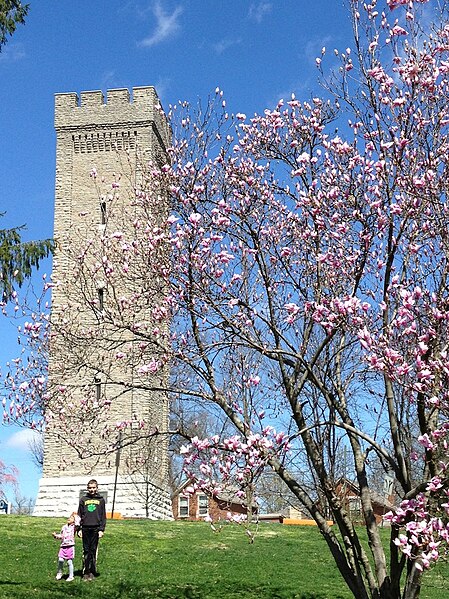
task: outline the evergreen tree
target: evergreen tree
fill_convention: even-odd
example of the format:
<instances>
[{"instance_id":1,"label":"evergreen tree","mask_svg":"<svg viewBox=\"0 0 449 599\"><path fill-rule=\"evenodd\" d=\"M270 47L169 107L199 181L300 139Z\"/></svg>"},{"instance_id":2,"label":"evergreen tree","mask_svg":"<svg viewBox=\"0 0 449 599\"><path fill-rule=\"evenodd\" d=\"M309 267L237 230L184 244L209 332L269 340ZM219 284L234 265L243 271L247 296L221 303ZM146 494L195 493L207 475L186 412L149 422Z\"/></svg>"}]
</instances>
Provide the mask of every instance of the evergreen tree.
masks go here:
<instances>
[{"instance_id":1,"label":"evergreen tree","mask_svg":"<svg viewBox=\"0 0 449 599\"><path fill-rule=\"evenodd\" d=\"M0 295L3 300L8 300L14 290L15 286L21 286L26 278L31 277L32 269L38 267L40 261L44 258L49 256L53 249L53 242L49 240L23 242L21 238L21 233L24 228L23 226L10 229L0 229Z\"/></svg>"},{"instance_id":2,"label":"evergreen tree","mask_svg":"<svg viewBox=\"0 0 449 599\"><path fill-rule=\"evenodd\" d=\"M24 24L26 16L29 10L29 4L22 4L21 0L0 0L0 52L1 52L2 47L7 41L7 37L13 35L18 24Z\"/></svg>"},{"instance_id":3,"label":"evergreen tree","mask_svg":"<svg viewBox=\"0 0 449 599\"><path fill-rule=\"evenodd\" d=\"M22 242L21 236L24 226L10 229L0 229L0 294L2 300L9 300L14 289L14 285L21 286L26 278L30 276L33 268L38 266L40 260L48 256L53 247L52 240L47 240L32 242ZM24 24L26 16L29 10L29 4L24 4L19 0L0 0L0 52L8 37L14 33L18 24Z\"/></svg>"}]
</instances>

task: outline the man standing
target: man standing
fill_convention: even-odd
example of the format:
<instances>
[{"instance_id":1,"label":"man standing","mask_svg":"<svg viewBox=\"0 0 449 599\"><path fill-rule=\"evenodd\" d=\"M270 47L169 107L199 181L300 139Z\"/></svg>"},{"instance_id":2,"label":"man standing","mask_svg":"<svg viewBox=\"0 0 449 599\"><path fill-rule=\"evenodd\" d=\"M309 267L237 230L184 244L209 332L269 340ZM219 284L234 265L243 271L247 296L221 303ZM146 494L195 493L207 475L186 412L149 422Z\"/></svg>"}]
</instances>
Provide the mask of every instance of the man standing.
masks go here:
<instances>
[{"instance_id":1,"label":"man standing","mask_svg":"<svg viewBox=\"0 0 449 599\"><path fill-rule=\"evenodd\" d=\"M98 484L96 480L92 479L87 483L87 495L81 498L79 505L78 512L82 534L83 548L83 580L89 581L93 580L97 573L96 566L97 551L99 539L103 536L106 524L106 517L105 500L98 492Z\"/></svg>"}]
</instances>

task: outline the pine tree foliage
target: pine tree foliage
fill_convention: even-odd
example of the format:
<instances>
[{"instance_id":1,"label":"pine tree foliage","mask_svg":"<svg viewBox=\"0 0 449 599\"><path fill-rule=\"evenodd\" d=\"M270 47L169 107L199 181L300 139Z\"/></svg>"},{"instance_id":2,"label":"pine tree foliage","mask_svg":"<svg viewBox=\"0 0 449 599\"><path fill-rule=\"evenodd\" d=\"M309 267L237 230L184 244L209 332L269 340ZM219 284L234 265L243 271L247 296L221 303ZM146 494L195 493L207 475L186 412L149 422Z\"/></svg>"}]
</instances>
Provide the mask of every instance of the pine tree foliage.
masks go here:
<instances>
[{"instance_id":1,"label":"pine tree foliage","mask_svg":"<svg viewBox=\"0 0 449 599\"><path fill-rule=\"evenodd\" d=\"M25 227L16 227L11 229L0 229L0 292L2 300L8 300L13 292L16 286L20 287L23 283L25 279L30 277L33 269L38 267L40 261L49 256L53 249L53 242L49 239L38 241L23 242L21 238L21 233Z\"/></svg>"},{"instance_id":2,"label":"pine tree foliage","mask_svg":"<svg viewBox=\"0 0 449 599\"><path fill-rule=\"evenodd\" d=\"M7 41L8 36L12 36L15 31L18 24L24 24L26 15L28 14L29 8L29 4L24 4L19 0L0 0L0 53L2 48L2 47Z\"/></svg>"}]
</instances>

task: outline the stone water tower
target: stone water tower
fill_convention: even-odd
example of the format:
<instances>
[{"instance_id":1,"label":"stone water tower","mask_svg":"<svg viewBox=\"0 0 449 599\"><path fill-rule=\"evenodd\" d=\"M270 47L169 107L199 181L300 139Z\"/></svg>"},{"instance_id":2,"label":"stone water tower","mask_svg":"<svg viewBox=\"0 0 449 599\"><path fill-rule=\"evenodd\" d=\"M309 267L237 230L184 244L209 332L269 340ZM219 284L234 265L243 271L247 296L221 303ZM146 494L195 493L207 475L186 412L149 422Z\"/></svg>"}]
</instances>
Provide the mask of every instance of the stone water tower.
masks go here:
<instances>
[{"instance_id":1,"label":"stone water tower","mask_svg":"<svg viewBox=\"0 0 449 599\"><path fill-rule=\"evenodd\" d=\"M104 325L84 308L94 303L101 308L108 291L100 281L86 282L84 289L77 278L77 285L72 285L74 248L81 247L80 233L93 240L101 238L107 224L109 206L105 197L99 194L98 182L88 175L93 169L109 181L120 175L120 200L122 209L115 213L114 227L126 228L130 223L118 221L119 217L129 219L132 215L137 182L144 164L164 162L166 149L170 142L170 129L153 87L135 87L131 96L127 89L110 89L105 100L101 91L82 92L79 99L76 93L57 94L55 98L55 125L57 137L54 236L57 246L54 258L53 281L57 282L52 295L52 319L54 323L49 354L49 393L62 393L57 402L64 407L82 402L82 394L89 390L100 398L111 396L111 407L108 416L112 422L141 419L159 431L168 430L169 409L167 396L161 391L149 390L133 383L134 374L129 365L121 372L120 361L100 343L81 343L82 335L72 330L72 339L57 332L65 316L85 331ZM44 463L34 515L63 515L77 508L79 497L90 477L98 480L100 491L106 494L106 510L127 517L171 518L171 512L168 483L168 440L162 436L128 446L119 451L120 439L113 431L109 444L118 449L106 455L80 456L68 443L67 427L58 428L57 417L44 435ZM86 445L104 426L94 418L82 425L86 427ZM145 469L130 470L130 464L139 452L149 456ZM112 331L109 337L117 342L119 333ZM158 207L162 214L167 214L167 205ZM123 340L130 343L129 329ZM81 406L78 414L83 417Z\"/></svg>"}]
</instances>

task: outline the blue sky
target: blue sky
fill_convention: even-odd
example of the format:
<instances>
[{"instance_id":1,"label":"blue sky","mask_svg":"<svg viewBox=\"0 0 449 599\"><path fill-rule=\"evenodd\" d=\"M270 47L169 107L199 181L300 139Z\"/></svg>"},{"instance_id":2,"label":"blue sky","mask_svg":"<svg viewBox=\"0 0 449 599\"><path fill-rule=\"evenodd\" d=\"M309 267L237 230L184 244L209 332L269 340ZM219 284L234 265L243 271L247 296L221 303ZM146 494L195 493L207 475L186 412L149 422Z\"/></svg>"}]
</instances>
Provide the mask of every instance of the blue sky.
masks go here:
<instances>
[{"instance_id":1,"label":"blue sky","mask_svg":"<svg viewBox=\"0 0 449 599\"><path fill-rule=\"evenodd\" d=\"M342 0L318 0L306 2L295 0L205 0L98 0L94 2L76 2L69 0L29 0L31 9L25 26L19 28L0 54L0 178L1 182L0 210L7 213L0 226L27 225L26 239L51 237L53 226L55 139L53 125L54 93L152 85L156 87L164 107L181 100L206 102L217 86L224 90L229 110L250 115L272 107L281 97L288 98L292 92L300 99L307 99L318 90L315 58L320 55L322 47L343 49L350 45L350 20ZM0 425L0 459L19 468L22 495L36 495L39 472L32 464L27 447L27 433ZM0 365L16 352L14 327L0 319Z\"/></svg>"}]
</instances>

